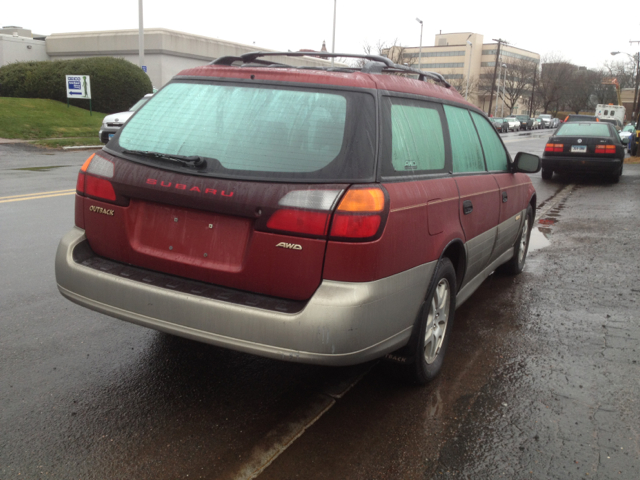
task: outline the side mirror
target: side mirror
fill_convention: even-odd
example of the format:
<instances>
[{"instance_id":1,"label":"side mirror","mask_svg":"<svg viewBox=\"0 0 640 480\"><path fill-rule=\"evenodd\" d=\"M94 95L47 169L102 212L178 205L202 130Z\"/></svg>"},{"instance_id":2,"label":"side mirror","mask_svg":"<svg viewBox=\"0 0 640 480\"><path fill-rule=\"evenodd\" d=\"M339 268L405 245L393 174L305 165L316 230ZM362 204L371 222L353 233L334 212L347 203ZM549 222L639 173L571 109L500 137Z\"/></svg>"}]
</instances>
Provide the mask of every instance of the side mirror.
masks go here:
<instances>
[{"instance_id":1,"label":"side mirror","mask_svg":"<svg viewBox=\"0 0 640 480\"><path fill-rule=\"evenodd\" d=\"M540 157L535 155L523 152L518 152L515 157L514 164L514 168L516 172L531 173L537 173L541 168L541 164Z\"/></svg>"}]
</instances>

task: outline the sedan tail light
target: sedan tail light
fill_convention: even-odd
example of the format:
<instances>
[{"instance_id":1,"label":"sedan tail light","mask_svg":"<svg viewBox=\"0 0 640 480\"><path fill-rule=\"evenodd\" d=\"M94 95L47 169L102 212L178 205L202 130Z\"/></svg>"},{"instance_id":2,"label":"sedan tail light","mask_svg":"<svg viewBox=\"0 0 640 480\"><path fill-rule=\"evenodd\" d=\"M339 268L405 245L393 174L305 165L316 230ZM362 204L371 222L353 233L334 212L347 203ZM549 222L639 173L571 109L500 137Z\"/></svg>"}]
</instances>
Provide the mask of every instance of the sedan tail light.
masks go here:
<instances>
[{"instance_id":1,"label":"sedan tail light","mask_svg":"<svg viewBox=\"0 0 640 480\"><path fill-rule=\"evenodd\" d=\"M545 147L545 152L563 152L564 146L564 144L557 144L547 143Z\"/></svg>"},{"instance_id":2,"label":"sedan tail light","mask_svg":"<svg viewBox=\"0 0 640 480\"><path fill-rule=\"evenodd\" d=\"M595 149L595 153L598 154L614 154L616 151L616 146L614 145L597 145Z\"/></svg>"}]
</instances>

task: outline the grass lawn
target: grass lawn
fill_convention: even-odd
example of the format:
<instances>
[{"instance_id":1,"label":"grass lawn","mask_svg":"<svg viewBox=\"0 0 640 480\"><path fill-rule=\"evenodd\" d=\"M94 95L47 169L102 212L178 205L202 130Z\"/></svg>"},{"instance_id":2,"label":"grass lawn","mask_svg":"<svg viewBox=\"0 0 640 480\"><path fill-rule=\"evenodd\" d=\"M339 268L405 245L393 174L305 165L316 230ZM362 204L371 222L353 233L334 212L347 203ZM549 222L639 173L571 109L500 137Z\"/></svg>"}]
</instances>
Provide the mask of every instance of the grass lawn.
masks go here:
<instances>
[{"instance_id":1,"label":"grass lawn","mask_svg":"<svg viewBox=\"0 0 640 480\"><path fill-rule=\"evenodd\" d=\"M31 99L0 97L0 138L33 140L36 144L52 147L71 145L99 145L98 132L105 114L96 112L91 115L89 111L73 106L67 107L66 103L43 99Z\"/></svg>"}]
</instances>

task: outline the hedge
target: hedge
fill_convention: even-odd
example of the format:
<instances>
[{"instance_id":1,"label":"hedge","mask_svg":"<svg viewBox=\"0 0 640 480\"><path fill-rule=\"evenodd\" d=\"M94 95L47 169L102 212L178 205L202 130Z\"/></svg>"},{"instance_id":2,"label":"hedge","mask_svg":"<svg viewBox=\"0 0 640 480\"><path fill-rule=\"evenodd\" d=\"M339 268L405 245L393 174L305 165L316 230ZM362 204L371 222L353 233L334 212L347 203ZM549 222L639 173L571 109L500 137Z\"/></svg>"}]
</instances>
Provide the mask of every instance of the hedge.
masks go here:
<instances>
[{"instance_id":1,"label":"hedge","mask_svg":"<svg viewBox=\"0 0 640 480\"><path fill-rule=\"evenodd\" d=\"M89 75L91 83L92 109L100 112L113 113L127 110L144 95L153 91L150 79L139 67L124 59L111 57L91 57L82 59L54 61L18 62L0 67L0 96L24 98L41 98L67 102L65 79L65 75ZM70 99L70 104L88 110L90 106L88 100Z\"/></svg>"}]
</instances>

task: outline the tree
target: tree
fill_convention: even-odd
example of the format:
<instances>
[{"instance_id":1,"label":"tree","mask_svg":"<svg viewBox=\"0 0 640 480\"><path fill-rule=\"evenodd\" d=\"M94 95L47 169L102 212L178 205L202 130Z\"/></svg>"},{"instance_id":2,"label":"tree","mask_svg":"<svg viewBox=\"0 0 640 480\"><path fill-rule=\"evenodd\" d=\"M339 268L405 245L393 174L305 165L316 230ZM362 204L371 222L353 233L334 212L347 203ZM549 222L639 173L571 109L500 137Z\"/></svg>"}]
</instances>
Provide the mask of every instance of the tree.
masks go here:
<instances>
[{"instance_id":1,"label":"tree","mask_svg":"<svg viewBox=\"0 0 640 480\"><path fill-rule=\"evenodd\" d=\"M367 55L380 55L388 58L395 63L411 67L415 65L417 66L417 55L407 51L407 47L403 46L396 39L390 44L380 40L374 45L365 42L363 46L363 52ZM364 59L359 59L354 62L353 66L357 68L362 68L367 60Z\"/></svg>"},{"instance_id":2,"label":"tree","mask_svg":"<svg viewBox=\"0 0 640 480\"><path fill-rule=\"evenodd\" d=\"M458 75L452 71L448 73L444 73L443 75L447 82L454 88L463 96L465 96L467 89L467 75L456 76L454 75ZM469 77L468 88L469 96L471 97L477 89L479 80L477 77L471 76Z\"/></svg>"},{"instance_id":3,"label":"tree","mask_svg":"<svg viewBox=\"0 0 640 480\"><path fill-rule=\"evenodd\" d=\"M518 58L507 64L506 79L503 75L503 85L499 93L505 105L509 110L509 114L511 114L516 104L521 97L530 96L534 75L537 68L537 61L533 59L523 58Z\"/></svg>"},{"instance_id":4,"label":"tree","mask_svg":"<svg viewBox=\"0 0 640 480\"><path fill-rule=\"evenodd\" d=\"M544 56L542 60L540 80L536 88L539 93L543 112L546 113L553 108L556 114L560 105L566 102L567 96L571 88L573 75L579 68L555 53Z\"/></svg>"},{"instance_id":5,"label":"tree","mask_svg":"<svg viewBox=\"0 0 640 480\"><path fill-rule=\"evenodd\" d=\"M587 110L591 108L590 98L600 81L600 77L597 72L590 70L579 70L573 75L571 88L566 97L566 105L569 109L577 114L584 110Z\"/></svg>"},{"instance_id":6,"label":"tree","mask_svg":"<svg viewBox=\"0 0 640 480\"><path fill-rule=\"evenodd\" d=\"M595 98L596 104L606 104L610 103L617 104L618 102L616 86L605 82L610 82L612 78L609 71L605 67L594 71L595 84L592 92Z\"/></svg>"}]
</instances>

